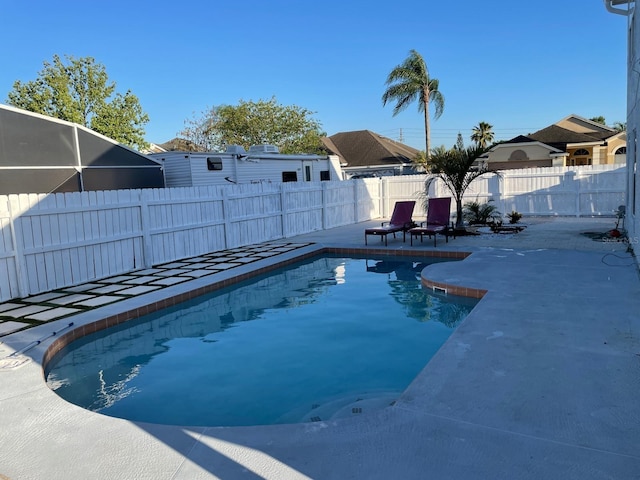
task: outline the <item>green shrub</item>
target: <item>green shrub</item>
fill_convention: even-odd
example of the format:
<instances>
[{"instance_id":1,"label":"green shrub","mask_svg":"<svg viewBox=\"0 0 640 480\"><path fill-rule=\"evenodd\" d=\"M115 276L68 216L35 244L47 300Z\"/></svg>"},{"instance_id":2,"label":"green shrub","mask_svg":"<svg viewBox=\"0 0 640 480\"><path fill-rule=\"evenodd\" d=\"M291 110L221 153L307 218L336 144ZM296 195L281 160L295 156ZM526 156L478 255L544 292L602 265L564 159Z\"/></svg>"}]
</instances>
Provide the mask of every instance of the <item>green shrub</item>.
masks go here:
<instances>
[{"instance_id":1,"label":"green shrub","mask_svg":"<svg viewBox=\"0 0 640 480\"><path fill-rule=\"evenodd\" d=\"M489 223L493 223L500 218L501 214L497 209L497 207L490 202L494 201L490 199L487 203L481 204L477 201L468 202L464 204L463 211L463 218L471 225L485 225Z\"/></svg>"},{"instance_id":2,"label":"green shrub","mask_svg":"<svg viewBox=\"0 0 640 480\"><path fill-rule=\"evenodd\" d=\"M516 211L512 211L512 212L506 215L509 220L510 225L511 224L517 224L522 217L522 214Z\"/></svg>"}]
</instances>

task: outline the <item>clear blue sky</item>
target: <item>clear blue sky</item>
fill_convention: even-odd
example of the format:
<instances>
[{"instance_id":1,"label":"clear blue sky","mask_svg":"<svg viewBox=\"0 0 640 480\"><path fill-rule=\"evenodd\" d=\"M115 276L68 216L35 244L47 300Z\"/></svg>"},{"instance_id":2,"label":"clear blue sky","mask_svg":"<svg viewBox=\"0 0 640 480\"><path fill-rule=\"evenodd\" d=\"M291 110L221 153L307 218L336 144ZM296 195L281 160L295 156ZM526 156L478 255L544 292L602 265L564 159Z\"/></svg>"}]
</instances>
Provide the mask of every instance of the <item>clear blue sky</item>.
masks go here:
<instances>
[{"instance_id":1,"label":"clear blue sky","mask_svg":"<svg viewBox=\"0 0 640 480\"><path fill-rule=\"evenodd\" d=\"M0 32L0 101L4 104L15 80L32 81L52 55L92 56L103 65L120 92L133 91L150 117L146 129L149 142L162 143L178 135L187 119L198 116L210 106L275 97L282 105L297 105L312 111L327 133L367 129L424 150L424 122L415 104L394 118L391 106L383 107L381 101L388 72L404 60L411 48L421 52L446 99L444 114L432 124L432 145L452 146L460 131L468 144L472 127L482 120L493 125L497 141L541 129L573 113L586 117L604 116L608 124L626 120L626 18L607 12L601 0L543 0L524 2L498 0L445 2L419 0L354 2L329 0L308 3L303 0L131 1L94 2L69 0L63 2L4 0L0 9L3 20Z\"/></svg>"}]
</instances>

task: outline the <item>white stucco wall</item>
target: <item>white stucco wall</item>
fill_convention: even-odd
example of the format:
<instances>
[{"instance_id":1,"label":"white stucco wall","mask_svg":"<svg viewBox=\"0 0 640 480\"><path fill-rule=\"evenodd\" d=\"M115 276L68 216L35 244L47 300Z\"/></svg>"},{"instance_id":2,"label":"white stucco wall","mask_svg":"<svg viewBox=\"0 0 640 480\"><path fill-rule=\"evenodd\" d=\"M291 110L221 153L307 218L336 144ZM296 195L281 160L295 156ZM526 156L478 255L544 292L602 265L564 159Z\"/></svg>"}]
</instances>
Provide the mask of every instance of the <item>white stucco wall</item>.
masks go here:
<instances>
[{"instance_id":1,"label":"white stucco wall","mask_svg":"<svg viewBox=\"0 0 640 480\"><path fill-rule=\"evenodd\" d=\"M512 153L517 150L522 150L526 153L529 160L550 159L550 150L538 144L524 146L520 145L511 147L502 147L497 149L495 153L495 161L508 161Z\"/></svg>"}]
</instances>

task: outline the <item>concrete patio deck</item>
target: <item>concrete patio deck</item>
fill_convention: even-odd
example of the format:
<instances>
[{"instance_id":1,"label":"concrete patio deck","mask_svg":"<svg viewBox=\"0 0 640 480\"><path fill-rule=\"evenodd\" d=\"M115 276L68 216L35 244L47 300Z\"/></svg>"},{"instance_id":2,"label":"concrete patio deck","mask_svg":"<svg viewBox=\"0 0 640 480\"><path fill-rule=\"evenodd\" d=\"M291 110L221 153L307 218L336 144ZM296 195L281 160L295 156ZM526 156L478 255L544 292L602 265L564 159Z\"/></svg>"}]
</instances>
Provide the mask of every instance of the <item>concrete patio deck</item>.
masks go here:
<instances>
[{"instance_id":1,"label":"concrete patio deck","mask_svg":"<svg viewBox=\"0 0 640 480\"><path fill-rule=\"evenodd\" d=\"M0 359L42 340L24 353L32 360L17 368L0 371L0 479L208 479L212 478L323 479L640 479L640 277L634 260L623 242L596 242L581 233L606 231L614 226L612 218L527 219L528 228L520 233L439 239L436 250L473 252L464 261L430 264L422 277L443 284L489 291L392 407L334 421L255 427L179 427L136 423L93 413L63 401L45 385L41 364L52 339L44 337L72 322L79 326L210 283L211 276L186 281L0 338ZM320 247L364 248L363 230L376 221L285 239L301 246L278 257L291 259ZM388 247L371 240L369 248L393 251L434 250L430 241L412 246L390 238ZM274 261L272 257L215 274L217 280L241 274Z\"/></svg>"}]
</instances>

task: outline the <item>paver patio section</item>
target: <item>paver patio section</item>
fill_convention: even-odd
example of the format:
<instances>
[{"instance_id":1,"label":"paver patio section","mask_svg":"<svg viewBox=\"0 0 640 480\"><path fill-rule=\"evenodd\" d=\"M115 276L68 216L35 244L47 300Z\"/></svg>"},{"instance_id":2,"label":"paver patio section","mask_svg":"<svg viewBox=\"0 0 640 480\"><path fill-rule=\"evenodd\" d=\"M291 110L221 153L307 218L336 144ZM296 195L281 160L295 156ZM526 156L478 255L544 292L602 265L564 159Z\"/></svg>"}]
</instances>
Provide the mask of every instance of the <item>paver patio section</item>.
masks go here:
<instances>
[{"instance_id":1,"label":"paver patio section","mask_svg":"<svg viewBox=\"0 0 640 480\"><path fill-rule=\"evenodd\" d=\"M580 232L611 228L612 219L548 219L532 222L524 232L506 236L460 237L438 245L436 250L473 252L464 261L430 264L422 274L431 281L489 290L483 298L394 405L354 417L314 423L259 427L195 428L144 424L108 417L68 404L48 389L42 377L41 360L50 338L24 353L34 359L16 369L0 370L0 474L12 479L208 479L212 478L325 479L638 479L640 472L640 280L636 263L622 243L593 242ZM364 248L363 230L374 221L288 239L307 245L282 255L291 257L322 247ZM212 282L212 277L202 277L70 317L77 327L118 311ZM68 318L0 338L0 354L18 350L58 329L68 327ZM216 278L241 274L274 261L269 258L214 274ZM390 238L388 251L433 250L431 241L416 247ZM369 249L385 249L372 241Z\"/></svg>"}]
</instances>

